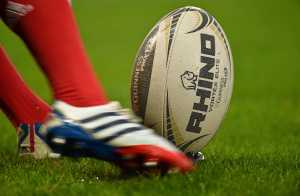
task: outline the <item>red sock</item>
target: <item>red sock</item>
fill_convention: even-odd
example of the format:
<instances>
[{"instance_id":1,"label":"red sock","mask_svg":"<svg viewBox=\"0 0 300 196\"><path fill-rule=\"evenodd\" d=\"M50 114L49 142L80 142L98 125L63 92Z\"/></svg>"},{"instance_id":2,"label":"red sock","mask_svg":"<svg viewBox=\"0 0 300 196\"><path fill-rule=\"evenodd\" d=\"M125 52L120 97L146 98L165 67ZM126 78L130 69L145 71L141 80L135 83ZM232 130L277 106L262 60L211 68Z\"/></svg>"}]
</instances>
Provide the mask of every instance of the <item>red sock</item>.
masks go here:
<instances>
[{"instance_id":1,"label":"red sock","mask_svg":"<svg viewBox=\"0 0 300 196\"><path fill-rule=\"evenodd\" d=\"M8 21L9 25L16 25L15 31L25 42L39 63L49 79L54 92L55 99L64 101L72 105L80 107L100 105L107 103L106 95L97 80L91 64L85 52L75 21L70 5L67 0L13 0L8 2L6 9L6 18L4 15L4 20Z\"/></svg>"},{"instance_id":2,"label":"red sock","mask_svg":"<svg viewBox=\"0 0 300 196\"><path fill-rule=\"evenodd\" d=\"M15 126L17 127L21 124L27 124L42 123L46 118L50 110L49 106L35 95L26 85L17 72L12 64L9 60L4 51L0 45L0 71L1 75L0 80L0 107L6 114Z\"/></svg>"}]
</instances>

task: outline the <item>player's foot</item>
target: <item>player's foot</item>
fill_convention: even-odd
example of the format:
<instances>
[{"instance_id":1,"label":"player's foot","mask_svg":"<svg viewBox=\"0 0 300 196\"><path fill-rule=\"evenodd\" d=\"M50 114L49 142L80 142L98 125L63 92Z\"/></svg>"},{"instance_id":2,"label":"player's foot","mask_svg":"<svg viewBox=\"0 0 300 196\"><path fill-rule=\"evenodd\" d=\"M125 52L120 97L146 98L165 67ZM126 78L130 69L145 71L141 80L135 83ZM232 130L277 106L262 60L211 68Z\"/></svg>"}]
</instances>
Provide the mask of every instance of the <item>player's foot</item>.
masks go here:
<instances>
[{"instance_id":1,"label":"player's foot","mask_svg":"<svg viewBox=\"0 0 300 196\"><path fill-rule=\"evenodd\" d=\"M172 144L163 138L157 135L151 130L137 123L133 116L121 109L117 102L113 102L106 105L93 107L79 108L71 106L63 102L58 101L54 105L53 115L47 120L45 124L38 132L41 138L47 143L54 153L61 155L73 157L93 157L111 162L125 169L144 170L155 168L164 171L171 171L175 170L183 172L186 172L192 169L192 162Z\"/></svg>"}]
</instances>

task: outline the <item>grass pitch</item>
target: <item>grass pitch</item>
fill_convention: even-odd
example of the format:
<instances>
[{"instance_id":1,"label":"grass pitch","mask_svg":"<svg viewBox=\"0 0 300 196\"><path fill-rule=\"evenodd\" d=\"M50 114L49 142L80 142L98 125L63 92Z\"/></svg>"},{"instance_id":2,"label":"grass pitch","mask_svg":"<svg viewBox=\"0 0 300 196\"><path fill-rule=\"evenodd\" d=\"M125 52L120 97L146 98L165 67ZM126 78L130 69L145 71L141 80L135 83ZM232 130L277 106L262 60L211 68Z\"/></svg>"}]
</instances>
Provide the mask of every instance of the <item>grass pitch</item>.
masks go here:
<instances>
[{"instance_id":1,"label":"grass pitch","mask_svg":"<svg viewBox=\"0 0 300 196\"><path fill-rule=\"evenodd\" d=\"M105 195L109 196L120 195L267 195L300 195L300 95L299 80L300 66L299 62L300 52L300 4L299 0L288 0L284 1L274 0L253 0L249 1L231 0L222 1L194 0L181 1L177 0L128 1L116 0L90 0L88 1L75 1L73 6L78 20L83 38L96 70L112 99L121 101L122 105L129 106L129 88L131 65L139 45L146 34L159 18L171 10L186 5L192 5L202 7L214 15L223 26L229 38L232 47L235 64L235 87L230 110L216 137L204 150L207 159L199 165L196 171L187 175L172 175L161 178L156 176L145 177L141 176L127 177L121 175L118 169L101 161L86 159L77 160L67 159L38 161L29 159L20 159L16 157L16 132L2 114L0 118L0 195ZM0 39L27 82L41 97L51 103L51 95L45 79L18 38L10 33L2 23L0 29Z\"/></svg>"}]
</instances>

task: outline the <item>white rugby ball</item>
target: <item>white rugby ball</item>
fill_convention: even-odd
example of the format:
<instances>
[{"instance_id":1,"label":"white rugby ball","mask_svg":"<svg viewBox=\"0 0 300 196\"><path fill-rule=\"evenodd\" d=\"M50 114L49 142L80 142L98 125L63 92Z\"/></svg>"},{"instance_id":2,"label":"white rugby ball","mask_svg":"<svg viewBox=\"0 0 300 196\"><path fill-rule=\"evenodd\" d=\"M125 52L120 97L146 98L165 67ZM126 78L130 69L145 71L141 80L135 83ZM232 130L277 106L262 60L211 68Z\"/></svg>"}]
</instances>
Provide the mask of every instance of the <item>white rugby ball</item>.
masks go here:
<instances>
[{"instance_id":1,"label":"white rugby ball","mask_svg":"<svg viewBox=\"0 0 300 196\"><path fill-rule=\"evenodd\" d=\"M175 144L184 152L198 152L208 143L215 134L228 108L230 102L233 86L233 63L230 46L225 34L217 20L203 9L192 7L183 7L172 12L160 20L154 27L148 35L140 48L135 61L133 72L131 88L131 93L132 107L136 114L144 120L144 124L152 128Z\"/></svg>"}]
</instances>

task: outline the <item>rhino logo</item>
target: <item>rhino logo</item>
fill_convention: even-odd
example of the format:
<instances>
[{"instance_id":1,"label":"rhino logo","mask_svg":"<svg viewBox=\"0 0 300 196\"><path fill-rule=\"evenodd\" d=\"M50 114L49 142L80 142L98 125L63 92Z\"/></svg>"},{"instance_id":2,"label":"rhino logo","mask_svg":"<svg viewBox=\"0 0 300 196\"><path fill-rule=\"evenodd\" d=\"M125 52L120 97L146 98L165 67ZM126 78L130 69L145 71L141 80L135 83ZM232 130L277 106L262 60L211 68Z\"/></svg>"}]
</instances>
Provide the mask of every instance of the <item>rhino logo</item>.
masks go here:
<instances>
[{"instance_id":1,"label":"rhino logo","mask_svg":"<svg viewBox=\"0 0 300 196\"><path fill-rule=\"evenodd\" d=\"M181 76L181 81L184 88L188 90L195 90L196 88L196 83L198 76L192 72L188 71L185 71Z\"/></svg>"}]
</instances>

